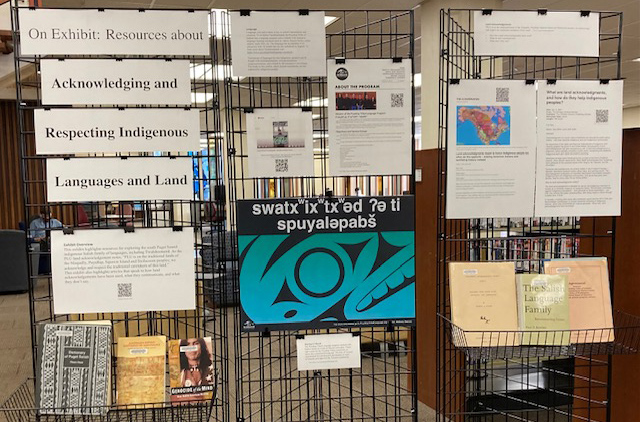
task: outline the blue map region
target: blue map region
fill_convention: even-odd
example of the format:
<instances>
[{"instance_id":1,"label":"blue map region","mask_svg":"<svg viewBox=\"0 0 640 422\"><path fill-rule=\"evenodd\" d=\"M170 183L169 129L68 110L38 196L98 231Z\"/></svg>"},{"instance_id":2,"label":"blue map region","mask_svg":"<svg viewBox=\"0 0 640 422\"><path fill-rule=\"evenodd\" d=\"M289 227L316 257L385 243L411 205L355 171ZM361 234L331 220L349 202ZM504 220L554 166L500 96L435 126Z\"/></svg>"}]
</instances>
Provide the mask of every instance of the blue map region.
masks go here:
<instances>
[{"instance_id":1,"label":"blue map region","mask_svg":"<svg viewBox=\"0 0 640 422\"><path fill-rule=\"evenodd\" d=\"M458 106L456 112L456 121L457 125L456 136L456 145L465 146L510 145L510 106L495 107L489 106Z\"/></svg>"}]
</instances>

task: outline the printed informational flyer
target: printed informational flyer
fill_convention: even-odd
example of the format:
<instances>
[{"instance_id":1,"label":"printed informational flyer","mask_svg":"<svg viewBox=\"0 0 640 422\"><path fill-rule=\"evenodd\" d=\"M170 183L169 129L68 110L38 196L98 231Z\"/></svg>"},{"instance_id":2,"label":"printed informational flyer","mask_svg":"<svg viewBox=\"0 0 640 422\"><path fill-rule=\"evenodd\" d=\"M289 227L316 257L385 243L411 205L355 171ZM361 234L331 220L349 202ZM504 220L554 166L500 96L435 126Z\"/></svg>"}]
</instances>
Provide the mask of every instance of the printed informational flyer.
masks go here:
<instances>
[{"instance_id":1,"label":"printed informational flyer","mask_svg":"<svg viewBox=\"0 0 640 422\"><path fill-rule=\"evenodd\" d=\"M231 46L233 76L240 77L299 77L326 76L325 57L326 44L325 37L324 12L311 12L305 15L298 12L261 12L251 11L248 15L238 12L229 12L232 33Z\"/></svg>"},{"instance_id":2,"label":"printed informational flyer","mask_svg":"<svg viewBox=\"0 0 640 422\"><path fill-rule=\"evenodd\" d=\"M350 333L337 333L335 334L330 334L308 335L296 340L297 357L298 371L311 370L361 368L360 341L360 337Z\"/></svg>"},{"instance_id":3,"label":"printed informational flyer","mask_svg":"<svg viewBox=\"0 0 640 422\"><path fill-rule=\"evenodd\" d=\"M461 80L449 85L449 99L447 157L447 188L446 217L452 219L463 218L532 217L534 209L536 135L536 84L528 84L523 80Z\"/></svg>"},{"instance_id":4,"label":"printed informational flyer","mask_svg":"<svg viewBox=\"0 0 640 422\"><path fill-rule=\"evenodd\" d=\"M330 172L332 176L387 175L412 174L412 111L411 64L410 58L396 63L390 59L347 59L342 64L333 59L327 62L328 76L329 146Z\"/></svg>"},{"instance_id":5,"label":"printed informational flyer","mask_svg":"<svg viewBox=\"0 0 640 422\"><path fill-rule=\"evenodd\" d=\"M415 316L415 270L414 197L407 195L392 197L352 197L243 200L237 202L237 224L240 268L239 276L242 328L246 331L273 329L358 327L363 326L413 325Z\"/></svg>"},{"instance_id":6,"label":"printed informational flyer","mask_svg":"<svg viewBox=\"0 0 640 422\"><path fill-rule=\"evenodd\" d=\"M147 200L193 200L193 159L189 157L128 157L124 159L117 157L82 158L50 158L46 160L47 198L49 202L86 201L124 201Z\"/></svg>"},{"instance_id":7,"label":"printed informational flyer","mask_svg":"<svg viewBox=\"0 0 640 422\"><path fill-rule=\"evenodd\" d=\"M478 11L474 12L474 54L482 56L492 55L499 56L568 56L599 57L599 13L591 12L584 14L578 11L566 12L549 12L542 14L537 11L498 11L494 10L489 13Z\"/></svg>"},{"instance_id":8,"label":"printed informational flyer","mask_svg":"<svg viewBox=\"0 0 640 422\"><path fill-rule=\"evenodd\" d=\"M290 177L313 176L314 172L313 153L313 123L311 111L303 111L299 108L273 108L269 109L255 109L246 114L249 177Z\"/></svg>"},{"instance_id":9,"label":"printed informational flyer","mask_svg":"<svg viewBox=\"0 0 640 422\"><path fill-rule=\"evenodd\" d=\"M623 81L611 81L605 84L598 81L557 81L551 85L546 81L539 82L538 101L538 139L535 216L546 217L567 215L574 216L619 216L621 212L622 120Z\"/></svg>"},{"instance_id":10,"label":"printed informational flyer","mask_svg":"<svg viewBox=\"0 0 640 422\"><path fill-rule=\"evenodd\" d=\"M34 110L36 154L58 154L128 152L177 151L198 151L200 147L200 112L196 109L170 108L148 108L144 109L134 108L119 109L63 108Z\"/></svg>"},{"instance_id":11,"label":"printed informational flyer","mask_svg":"<svg viewBox=\"0 0 640 422\"><path fill-rule=\"evenodd\" d=\"M196 301L194 260L193 255L193 230L186 228L177 232L170 228L136 228L134 233L126 233L123 229L105 230L76 230L71 234L65 234L60 230L51 232L51 258L54 314L72 313L135 312L195 309Z\"/></svg>"}]
</instances>

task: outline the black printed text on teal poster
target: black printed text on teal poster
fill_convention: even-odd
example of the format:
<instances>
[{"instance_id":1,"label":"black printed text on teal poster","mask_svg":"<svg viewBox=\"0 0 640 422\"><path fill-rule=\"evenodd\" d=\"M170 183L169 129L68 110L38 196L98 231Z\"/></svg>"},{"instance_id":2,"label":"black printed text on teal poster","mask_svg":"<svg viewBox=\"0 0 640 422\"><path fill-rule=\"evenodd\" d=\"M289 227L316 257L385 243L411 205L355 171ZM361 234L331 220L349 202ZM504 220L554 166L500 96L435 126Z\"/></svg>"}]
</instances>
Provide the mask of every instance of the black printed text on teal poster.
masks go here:
<instances>
[{"instance_id":1,"label":"black printed text on teal poster","mask_svg":"<svg viewBox=\"0 0 640 422\"><path fill-rule=\"evenodd\" d=\"M396 197L399 203L394 212L389 206L384 212L371 213L369 198L343 198L341 205L325 208L322 203L315 209L334 210L330 214L320 211L312 215L306 215L300 206L299 214L283 215L281 219L270 215L261 223L262 217L246 212L256 203L282 203L288 200L254 201L241 201L238 205L238 239L240 259L240 296L243 314L243 329L248 330L389 325L413 325L415 317L415 244L413 226L413 196ZM313 223L315 230L308 230L312 223L299 223L300 229L277 233L278 222L310 218L320 220ZM241 224L242 217L254 220L246 225ZM349 201L356 202L347 207L342 206ZM368 220L367 227L363 227L363 218ZM390 198L378 198L380 202Z\"/></svg>"}]
</instances>

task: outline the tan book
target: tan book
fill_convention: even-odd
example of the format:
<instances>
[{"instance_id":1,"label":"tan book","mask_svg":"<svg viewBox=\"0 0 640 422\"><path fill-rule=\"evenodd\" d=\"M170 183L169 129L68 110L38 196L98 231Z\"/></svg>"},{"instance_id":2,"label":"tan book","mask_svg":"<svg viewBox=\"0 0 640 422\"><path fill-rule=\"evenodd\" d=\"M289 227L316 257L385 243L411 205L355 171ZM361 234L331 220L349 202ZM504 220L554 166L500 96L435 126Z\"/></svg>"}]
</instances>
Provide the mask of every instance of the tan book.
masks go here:
<instances>
[{"instance_id":1,"label":"tan book","mask_svg":"<svg viewBox=\"0 0 640 422\"><path fill-rule=\"evenodd\" d=\"M117 390L117 402L118 406L146 404L155 404L160 405L165 402L166 372L166 336L144 336L140 337L119 337L116 350L117 364L116 382Z\"/></svg>"},{"instance_id":2,"label":"tan book","mask_svg":"<svg viewBox=\"0 0 640 422\"><path fill-rule=\"evenodd\" d=\"M561 259L545 261L544 265L545 273L550 274L562 274L567 276L569 287L570 326L572 331L571 338L571 343L590 343L609 342L614 340L612 312L607 262L606 258L587 258L585 259Z\"/></svg>"},{"instance_id":3,"label":"tan book","mask_svg":"<svg viewBox=\"0 0 640 422\"><path fill-rule=\"evenodd\" d=\"M454 335L454 345L459 346L475 347L512 346L518 346L520 342L518 331L518 320L516 296L515 267L514 262L458 262L449 264L451 315L453 324L468 332L462 339Z\"/></svg>"},{"instance_id":4,"label":"tan book","mask_svg":"<svg viewBox=\"0 0 640 422\"><path fill-rule=\"evenodd\" d=\"M170 340L168 348L170 390L171 402L175 404L183 404L209 400L213 399L216 389L216 376L214 368L211 337Z\"/></svg>"}]
</instances>

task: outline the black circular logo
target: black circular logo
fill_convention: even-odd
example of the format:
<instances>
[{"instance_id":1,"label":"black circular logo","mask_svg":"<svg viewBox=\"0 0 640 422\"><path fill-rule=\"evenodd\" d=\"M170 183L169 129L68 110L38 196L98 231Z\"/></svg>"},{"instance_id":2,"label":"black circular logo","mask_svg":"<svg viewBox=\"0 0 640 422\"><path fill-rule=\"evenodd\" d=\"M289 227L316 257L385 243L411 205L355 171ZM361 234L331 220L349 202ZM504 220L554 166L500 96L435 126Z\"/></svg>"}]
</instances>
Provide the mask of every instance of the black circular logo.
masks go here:
<instances>
[{"instance_id":1,"label":"black circular logo","mask_svg":"<svg viewBox=\"0 0 640 422\"><path fill-rule=\"evenodd\" d=\"M349 74L346 68L341 68L343 67L336 69L336 77L340 80L346 80Z\"/></svg>"}]
</instances>

